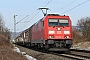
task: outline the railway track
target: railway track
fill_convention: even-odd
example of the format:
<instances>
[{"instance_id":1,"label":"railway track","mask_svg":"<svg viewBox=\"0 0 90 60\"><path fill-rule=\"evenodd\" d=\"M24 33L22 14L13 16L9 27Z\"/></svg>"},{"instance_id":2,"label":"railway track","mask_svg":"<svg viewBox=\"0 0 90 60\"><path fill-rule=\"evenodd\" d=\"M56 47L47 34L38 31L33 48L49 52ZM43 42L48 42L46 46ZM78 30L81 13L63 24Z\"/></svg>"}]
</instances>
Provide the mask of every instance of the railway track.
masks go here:
<instances>
[{"instance_id":1,"label":"railway track","mask_svg":"<svg viewBox=\"0 0 90 60\"><path fill-rule=\"evenodd\" d=\"M90 51L84 50L71 49L70 48L70 53L68 54L81 57L83 60L87 60L86 59L90 60Z\"/></svg>"},{"instance_id":2,"label":"railway track","mask_svg":"<svg viewBox=\"0 0 90 60\"><path fill-rule=\"evenodd\" d=\"M90 60L90 51L80 50L72 49L71 48L69 53L54 52L55 51L46 52L42 50L34 49L32 50L38 51L44 53L55 55L59 56L70 59L71 60ZM33 48L28 48L31 49ZM25 48L27 48L26 46Z\"/></svg>"},{"instance_id":3,"label":"railway track","mask_svg":"<svg viewBox=\"0 0 90 60\"><path fill-rule=\"evenodd\" d=\"M48 53L60 56L71 59L72 60L90 60L90 51L83 50L71 49L70 48L70 52L66 53L56 52L50 52Z\"/></svg>"},{"instance_id":4,"label":"railway track","mask_svg":"<svg viewBox=\"0 0 90 60\"><path fill-rule=\"evenodd\" d=\"M80 54L75 53L77 54L74 53L76 52L72 53L73 52L69 53L63 53L53 52L49 52L52 54L60 56L71 59L72 60L90 60L90 55L88 53L86 56L86 52L84 56L83 54L82 56L83 52Z\"/></svg>"},{"instance_id":5,"label":"railway track","mask_svg":"<svg viewBox=\"0 0 90 60\"><path fill-rule=\"evenodd\" d=\"M83 50L79 50L73 49L72 50L71 49L69 53L54 52L45 52L44 50L44 52L41 50L37 50L37 51L49 54L52 54L57 55L62 57L71 59L72 60L90 60L90 51Z\"/></svg>"},{"instance_id":6,"label":"railway track","mask_svg":"<svg viewBox=\"0 0 90 60\"><path fill-rule=\"evenodd\" d=\"M82 52L86 53L90 53L90 51L88 50L82 50L74 49L70 49L70 51Z\"/></svg>"},{"instance_id":7,"label":"railway track","mask_svg":"<svg viewBox=\"0 0 90 60\"><path fill-rule=\"evenodd\" d=\"M74 60L89 60L90 58L88 58L85 56L78 55L74 54L60 54L60 56L66 57L71 59Z\"/></svg>"}]
</instances>

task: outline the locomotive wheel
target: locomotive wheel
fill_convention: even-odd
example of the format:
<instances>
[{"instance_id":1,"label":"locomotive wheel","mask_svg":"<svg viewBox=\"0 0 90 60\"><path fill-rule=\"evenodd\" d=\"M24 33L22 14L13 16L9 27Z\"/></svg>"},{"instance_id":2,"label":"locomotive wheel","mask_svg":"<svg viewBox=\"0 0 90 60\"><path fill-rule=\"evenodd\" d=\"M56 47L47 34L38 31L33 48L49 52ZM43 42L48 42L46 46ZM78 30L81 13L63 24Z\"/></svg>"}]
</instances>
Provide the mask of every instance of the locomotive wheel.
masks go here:
<instances>
[{"instance_id":1,"label":"locomotive wheel","mask_svg":"<svg viewBox=\"0 0 90 60\"><path fill-rule=\"evenodd\" d=\"M43 48L43 44L40 44L40 48Z\"/></svg>"},{"instance_id":2,"label":"locomotive wheel","mask_svg":"<svg viewBox=\"0 0 90 60\"><path fill-rule=\"evenodd\" d=\"M39 50L41 48L40 45L41 44L37 44Z\"/></svg>"},{"instance_id":3,"label":"locomotive wheel","mask_svg":"<svg viewBox=\"0 0 90 60\"><path fill-rule=\"evenodd\" d=\"M45 52L48 52L49 50L49 45L47 43L44 47Z\"/></svg>"},{"instance_id":4,"label":"locomotive wheel","mask_svg":"<svg viewBox=\"0 0 90 60\"><path fill-rule=\"evenodd\" d=\"M69 50L71 46L72 45L68 44L66 46Z\"/></svg>"}]
</instances>

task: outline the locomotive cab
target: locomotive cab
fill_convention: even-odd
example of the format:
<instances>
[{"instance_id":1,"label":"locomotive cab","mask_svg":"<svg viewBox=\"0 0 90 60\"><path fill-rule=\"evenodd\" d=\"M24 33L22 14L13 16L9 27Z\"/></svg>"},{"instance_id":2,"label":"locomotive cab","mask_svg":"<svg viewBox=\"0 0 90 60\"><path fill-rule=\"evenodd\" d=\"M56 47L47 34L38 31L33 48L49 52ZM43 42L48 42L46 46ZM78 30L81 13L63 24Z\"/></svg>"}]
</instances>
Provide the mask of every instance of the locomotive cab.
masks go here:
<instances>
[{"instance_id":1,"label":"locomotive cab","mask_svg":"<svg viewBox=\"0 0 90 60\"><path fill-rule=\"evenodd\" d=\"M46 27L45 30L46 31L45 34L45 37L46 41L45 39L46 42L49 46L50 47L65 48L69 48L68 49L71 47L72 43L72 28L71 21L69 17L70 16L66 16L54 15L48 15L46 18L44 23L46 23L45 26ZM47 32L47 35L46 33Z\"/></svg>"}]
</instances>

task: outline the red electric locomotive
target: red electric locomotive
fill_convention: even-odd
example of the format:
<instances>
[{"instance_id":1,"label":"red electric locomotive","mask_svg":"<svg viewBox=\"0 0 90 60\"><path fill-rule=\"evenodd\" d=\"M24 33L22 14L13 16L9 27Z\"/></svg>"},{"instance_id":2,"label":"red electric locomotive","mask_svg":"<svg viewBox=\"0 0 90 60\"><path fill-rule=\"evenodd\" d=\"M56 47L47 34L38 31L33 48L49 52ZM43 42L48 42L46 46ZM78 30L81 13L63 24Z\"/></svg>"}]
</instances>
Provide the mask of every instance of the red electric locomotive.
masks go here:
<instances>
[{"instance_id":1,"label":"red electric locomotive","mask_svg":"<svg viewBox=\"0 0 90 60\"><path fill-rule=\"evenodd\" d=\"M39 48L44 48L48 50L50 50L53 49L51 50L55 49L56 51L56 49L60 50L64 48L67 49L69 49L71 47L72 43L72 24L69 16L64 16L66 15L62 16L57 14L47 14L46 16L33 25L32 26L30 29L31 31L30 32L31 36L30 34L31 41L30 39L31 42L30 43L32 46L35 45Z\"/></svg>"}]
</instances>

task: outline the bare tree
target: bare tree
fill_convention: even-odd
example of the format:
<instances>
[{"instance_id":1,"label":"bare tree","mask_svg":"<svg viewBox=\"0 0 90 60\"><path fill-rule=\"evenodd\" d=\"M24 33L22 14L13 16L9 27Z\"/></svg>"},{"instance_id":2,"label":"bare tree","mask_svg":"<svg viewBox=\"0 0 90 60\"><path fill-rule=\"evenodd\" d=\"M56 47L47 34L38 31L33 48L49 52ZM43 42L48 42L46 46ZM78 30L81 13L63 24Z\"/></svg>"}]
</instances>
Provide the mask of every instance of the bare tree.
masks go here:
<instances>
[{"instance_id":1,"label":"bare tree","mask_svg":"<svg viewBox=\"0 0 90 60\"><path fill-rule=\"evenodd\" d=\"M81 31L80 30L78 26L73 26L73 44L78 43L84 41L84 38Z\"/></svg>"},{"instance_id":2,"label":"bare tree","mask_svg":"<svg viewBox=\"0 0 90 60\"><path fill-rule=\"evenodd\" d=\"M79 20L78 21L77 25L79 26L80 30L85 38L87 39L85 40L90 40L90 17L85 17L87 18L82 18Z\"/></svg>"},{"instance_id":3,"label":"bare tree","mask_svg":"<svg viewBox=\"0 0 90 60\"><path fill-rule=\"evenodd\" d=\"M5 26L5 22L4 22L2 14L0 12L0 34L8 38L10 38L10 33L9 29Z\"/></svg>"},{"instance_id":4,"label":"bare tree","mask_svg":"<svg viewBox=\"0 0 90 60\"><path fill-rule=\"evenodd\" d=\"M0 15L0 29L1 33L3 29L3 18L1 14Z\"/></svg>"}]
</instances>

